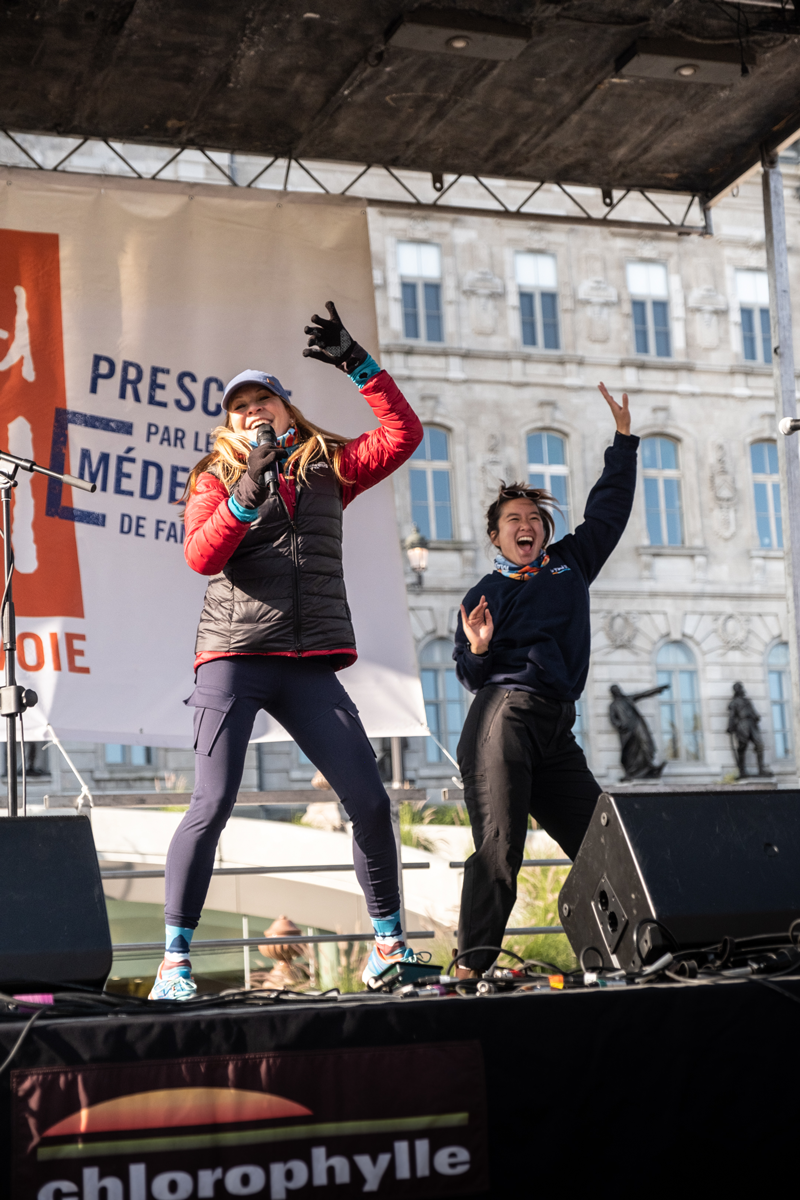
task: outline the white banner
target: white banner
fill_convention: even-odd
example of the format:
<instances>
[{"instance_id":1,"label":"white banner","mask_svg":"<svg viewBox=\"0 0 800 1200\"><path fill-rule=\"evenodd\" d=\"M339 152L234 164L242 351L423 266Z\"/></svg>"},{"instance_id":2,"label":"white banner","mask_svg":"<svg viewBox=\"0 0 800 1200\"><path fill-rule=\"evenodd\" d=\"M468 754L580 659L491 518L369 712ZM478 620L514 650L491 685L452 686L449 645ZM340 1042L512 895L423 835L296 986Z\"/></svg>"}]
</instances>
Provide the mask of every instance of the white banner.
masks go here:
<instances>
[{"instance_id":1,"label":"white banner","mask_svg":"<svg viewBox=\"0 0 800 1200\"><path fill-rule=\"evenodd\" d=\"M51 468L95 480L98 490L92 495L22 473L14 494L13 535L20 684L36 689L40 704L26 715L26 737L40 738L48 721L64 738L172 746L191 744L191 713L181 702L191 692L194 638L206 581L188 568L183 557L179 498L190 469L211 446L209 432L219 422L222 383L246 367L276 373L301 409L322 426L352 436L377 426L372 412L351 381L332 368L302 357L304 324L332 298L356 338L378 355L366 213L357 200L6 170L0 172L0 445ZM341 675L373 737L424 733L424 710L409 623L391 482L386 481L350 505L345 516L345 572L360 661ZM259 740L283 740L285 732L262 713L253 735Z\"/></svg>"}]
</instances>

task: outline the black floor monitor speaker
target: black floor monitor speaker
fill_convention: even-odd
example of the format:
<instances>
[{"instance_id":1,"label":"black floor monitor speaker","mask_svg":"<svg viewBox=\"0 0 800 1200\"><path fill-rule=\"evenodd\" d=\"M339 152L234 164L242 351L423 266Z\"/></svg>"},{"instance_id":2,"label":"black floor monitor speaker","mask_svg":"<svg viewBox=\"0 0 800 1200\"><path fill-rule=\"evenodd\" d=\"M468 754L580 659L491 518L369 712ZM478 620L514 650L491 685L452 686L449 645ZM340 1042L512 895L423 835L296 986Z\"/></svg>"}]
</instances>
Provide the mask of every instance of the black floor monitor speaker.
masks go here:
<instances>
[{"instance_id":1,"label":"black floor monitor speaker","mask_svg":"<svg viewBox=\"0 0 800 1200\"><path fill-rule=\"evenodd\" d=\"M73 984L103 988L112 964L112 946L98 861L89 818L82 816L0 818L0 990L7 992L52 991L56 986Z\"/></svg>"},{"instance_id":2,"label":"black floor monitor speaker","mask_svg":"<svg viewBox=\"0 0 800 1200\"><path fill-rule=\"evenodd\" d=\"M718 944L726 937L788 943L789 926L800 916L800 790L734 791L714 792L602 793L576 859L559 897L559 912L567 937L585 969L608 968L638 969L670 949L697 949Z\"/></svg>"}]
</instances>

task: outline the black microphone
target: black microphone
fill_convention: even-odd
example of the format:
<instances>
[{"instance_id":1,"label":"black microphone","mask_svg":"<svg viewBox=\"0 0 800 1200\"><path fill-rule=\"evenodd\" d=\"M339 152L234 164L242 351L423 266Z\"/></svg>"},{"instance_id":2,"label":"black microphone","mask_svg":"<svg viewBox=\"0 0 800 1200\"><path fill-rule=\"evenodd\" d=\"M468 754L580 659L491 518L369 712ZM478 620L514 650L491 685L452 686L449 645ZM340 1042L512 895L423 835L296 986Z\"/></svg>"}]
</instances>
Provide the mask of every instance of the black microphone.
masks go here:
<instances>
[{"instance_id":1,"label":"black microphone","mask_svg":"<svg viewBox=\"0 0 800 1200\"><path fill-rule=\"evenodd\" d=\"M279 473L277 459L267 469L263 474L261 479L262 485L265 481L271 498L279 493ZM267 422L258 426L257 431L257 445L266 445L277 449L278 443L273 426Z\"/></svg>"}]
</instances>

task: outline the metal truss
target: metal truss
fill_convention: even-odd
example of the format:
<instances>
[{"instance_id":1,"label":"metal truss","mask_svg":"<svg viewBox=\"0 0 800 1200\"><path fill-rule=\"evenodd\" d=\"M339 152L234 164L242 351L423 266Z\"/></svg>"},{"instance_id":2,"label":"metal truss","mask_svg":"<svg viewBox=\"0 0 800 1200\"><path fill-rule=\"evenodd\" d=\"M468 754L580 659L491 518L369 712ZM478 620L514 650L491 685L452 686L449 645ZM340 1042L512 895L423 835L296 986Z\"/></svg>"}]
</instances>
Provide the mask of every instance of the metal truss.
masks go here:
<instances>
[{"instance_id":1,"label":"metal truss","mask_svg":"<svg viewBox=\"0 0 800 1200\"><path fill-rule=\"evenodd\" d=\"M293 190L357 197L376 207L432 214L486 217L625 230L646 233L710 236L712 232L710 211L699 194L657 193L640 188L611 189L569 185L556 181L490 180L478 175L430 173L393 168L387 165L313 161L277 155L270 158L216 151L196 146L182 146L165 158L165 147L113 142L107 139L37 136L1 129L0 133L20 154L12 155L0 137L0 164L52 172L71 172L162 181L167 178L187 183L224 185L239 189L288 191L291 177ZM569 207L566 212L535 206L536 197L545 200L565 198ZM657 218L644 219L639 215L643 200ZM57 143L75 142L61 155ZM687 224L694 208L700 223ZM204 169L204 177L198 178L197 165Z\"/></svg>"}]
</instances>

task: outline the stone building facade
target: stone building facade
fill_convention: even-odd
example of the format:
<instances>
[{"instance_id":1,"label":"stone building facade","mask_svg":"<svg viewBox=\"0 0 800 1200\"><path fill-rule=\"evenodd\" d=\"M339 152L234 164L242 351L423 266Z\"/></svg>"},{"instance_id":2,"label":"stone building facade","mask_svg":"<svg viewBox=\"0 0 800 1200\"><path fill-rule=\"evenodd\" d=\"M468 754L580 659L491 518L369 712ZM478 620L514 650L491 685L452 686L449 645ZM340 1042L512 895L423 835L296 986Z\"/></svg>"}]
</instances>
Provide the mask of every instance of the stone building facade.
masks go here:
<instances>
[{"instance_id":1,"label":"stone building facade","mask_svg":"<svg viewBox=\"0 0 800 1200\"><path fill-rule=\"evenodd\" d=\"M718 781L735 770L726 711L734 682L741 679L760 713L768 763L787 783L794 773L780 501L760 178L756 177L714 210L714 237L702 239L489 217L434 216L369 209L382 356L430 432L422 452L396 476L397 521L403 538L416 522L430 540L429 564L420 589L408 572L409 605L432 729L452 753L468 698L454 681L449 656L460 600L492 562L483 515L501 479L542 482L563 499L567 525L574 529L614 431L613 422L596 386L602 380L617 398L626 390L641 446L636 501L624 538L592 588L593 652L587 687L579 707L580 734L593 770L603 784L620 779L618 738L607 717L612 682L633 694L668 682L671 690L641 703L667 765L664 778L676 784ZM419 785L446 785L454 768L431 741L418 740L406 750L406 774ZM790 239L798 228L800 171L790 159L783 164ZM796 303L800 302L800 267L795 240L789 248Z\"/></svg>"},{"instance_id":2,"label":"stone building facade","mask_svg":"<svg viewBox=\"0 0 800 1200\"><path fill-rule=\"evenodd\" d=\"M607 717L612 682L635 694L668 682L671 691L641 702L667 766L665 781L694 784L722 780L736 768L726 724L733 682L742 680L761 715L767 762L786 783L795 775L775 414L760 181L757 175L714 210L714 236L702 239L488 215L433 214L375 204L369 210L381 363L393 374L425 424L426 439L414 459L394 476L399 539L417 525L429 541L429 562L421 582L407 570L408 601L431 730L452 755L470 698L455 680L451 652L460 600L493 561L483 515L501 480L528 480L549 487L562 500L561 528L574 528L613 435L613 422L596 386L602 380L616 397L629 392L634 431L642 438L635 505L627 530L592 589L593 651L587 687L579 706L579 734L593 770L604 785L620 779L618 738ZM190 751L75 744L67 749L92 788L108 791L157 786L180 791L194 782ZM243 787L307 787L315 769L288 743L250 748ZM411 739L404 748L404 775L414 784L434 789L450 786L455 768L432 739ZM783 164L795 309L800 303L800 162L786 155ZM33 793L72 791L69 770L53 749L35 752ZM570 203L554 187L544 191L545 205L556 216L569 217ZM648 220L654 213L642 198L626 214ZM387 778L390 770L388 744L376 744Z\"/></svg>"}]
</instances>

